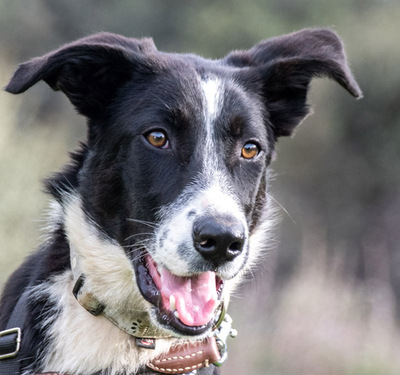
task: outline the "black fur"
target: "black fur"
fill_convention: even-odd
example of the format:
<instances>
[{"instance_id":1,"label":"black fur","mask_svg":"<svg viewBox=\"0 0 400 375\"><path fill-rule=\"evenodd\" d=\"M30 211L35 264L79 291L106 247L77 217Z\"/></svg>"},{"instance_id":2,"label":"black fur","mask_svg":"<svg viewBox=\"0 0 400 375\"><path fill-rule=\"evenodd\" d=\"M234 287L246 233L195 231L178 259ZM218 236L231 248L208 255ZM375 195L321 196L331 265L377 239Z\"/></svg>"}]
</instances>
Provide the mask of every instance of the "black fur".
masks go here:
<instances>
[{"instance_id":1,"label":"black fur","mask_svg":"<svg viewBox=\"0 0 400 375\"><path fill-rule=\"evenodd\" d=\"M249 50L233 52L223 59L212 61L193 55L180 55L159 52L150 39L137 40L107 33L102 33L68 44L53 52L20 65L5 90L18 95L42 79L54 90L62 90L80 114L88 118L88 139L78 152L72 154L71 164L47 181L47 191L63 206L70 193L77 194L81 197L86 215L94 221L105 236L128 248L143 237L131 234L145 234L149 228L138 222L125 220L130 218L153 223L157 222L157 211L173 202L199 174L203 161L200 142L202 103L198 94L196 77L214 76L226 83L223 109L215 124L216 146L220 151L219 168L228 176L244 210L251 233L259 225L268 202L266 192L268 183L267 170L277 137L291 135L293 130L308 113L306 98L311 79L316 76L326 76L335 80L357 98L361 93L349 70L340 40L334 32L324 29L309 29L262 42ZM12 275L5 287L1 302L0 329L4 329L15 304L25 289L39 285L70 268L70 252L62 217L54 225L51 238ZM21 356L27 368L37 363L37 352L46 353L46 334L38 323L46 310L51 307L46 299L37 299L28 305L29 313L24 328L24 337ZM144 136L153 129L164 129L175 146L166 152L148 145ZM253 139L260 144L260 157L250 162L236 158L244 140ZM208 370L201 370L199 374L218 373L213 366Z\"/></svg>"}]
</instances>

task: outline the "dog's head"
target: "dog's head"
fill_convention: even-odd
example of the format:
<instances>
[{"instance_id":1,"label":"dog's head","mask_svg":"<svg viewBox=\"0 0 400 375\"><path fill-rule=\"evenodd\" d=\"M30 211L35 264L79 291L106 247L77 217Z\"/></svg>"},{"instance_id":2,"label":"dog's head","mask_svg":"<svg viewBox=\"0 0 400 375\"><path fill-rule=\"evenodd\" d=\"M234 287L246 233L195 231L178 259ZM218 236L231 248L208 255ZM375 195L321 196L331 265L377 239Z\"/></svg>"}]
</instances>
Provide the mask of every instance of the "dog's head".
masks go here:
<instances>
[{"instance_id":1,"label":"dog's head","mask_svg":"<svg viewBox=\"0 0 400 375\"><path fill-rule=\"evenodd\" d=\"M52 181L50 190L63 206L67 196L78 196L85 220L94 224L102 237L122 250L136 277L129 279L140 292L140 305L151 313L154 324L178 335L199 335L208 332L212 325L221 299L228 299L231 288L255 262L260 252L270 242L266 232L270 220L267 170L278 137L289 135L308 113L306 98L311 79L315 76L326 76L335 80L357 98L361 93L349 70L340 40L331 30L311 29L264 41L247 51L236 51L219 60L207 60L197 56L158 52L150 39L137 40L106 33L98 34L64 46L56 51L21 65L5 90L14 93L21 93L40 80L47 82L53 89L63 91L79 112L88 118L88 140L82 151L76 155L74 164ZM98 271L100 278L111 280L101 285L111 289L116 277L110 277Z\"/></svg>"}]
</instances>

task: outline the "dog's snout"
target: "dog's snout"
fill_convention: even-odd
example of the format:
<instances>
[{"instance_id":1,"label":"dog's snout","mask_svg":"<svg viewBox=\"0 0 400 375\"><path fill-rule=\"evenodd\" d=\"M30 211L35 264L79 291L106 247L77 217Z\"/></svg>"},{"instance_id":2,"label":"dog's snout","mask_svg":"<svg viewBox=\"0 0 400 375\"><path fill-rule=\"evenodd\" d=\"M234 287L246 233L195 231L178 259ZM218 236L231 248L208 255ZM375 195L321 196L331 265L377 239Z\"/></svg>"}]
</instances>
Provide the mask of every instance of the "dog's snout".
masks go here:
<instances>
[{"instance_id":1,"label":"dog's snout","mask_svg":"<svg viewBox=\"0 0 400 375\"><path fill-rule=\"evenodd\" d=\"M231 217L220 217L206 216L196 220L193 227L193 236L195 249L207 260L212 262L216 265L232 260L242 252L245 241L245 229L242 223Z\"/></svg>"}]
</instances>

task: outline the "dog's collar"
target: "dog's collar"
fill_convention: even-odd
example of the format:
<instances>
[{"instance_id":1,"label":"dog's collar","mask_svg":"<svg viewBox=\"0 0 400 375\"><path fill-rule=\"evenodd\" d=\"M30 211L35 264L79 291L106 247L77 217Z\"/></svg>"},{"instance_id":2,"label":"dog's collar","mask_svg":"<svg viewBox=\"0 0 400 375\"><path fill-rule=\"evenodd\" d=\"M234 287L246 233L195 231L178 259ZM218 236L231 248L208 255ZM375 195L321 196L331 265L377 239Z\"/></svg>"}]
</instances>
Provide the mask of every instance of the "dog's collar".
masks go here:
<instances>
[{"instance_id":1,"label":"dog's collar","mask_svg":"<svg viewBox=\"0 0 400 375\"><path fill-rule=\"evenodd\" d=\"M232 320L227 314L220 327L214 335L205 339L194 341L184 341L172 347L169 352L161 355L146 364L146 367L152 371L168 374L183 375L191 375L197 374L197 370L212 365L221 366L227 357L226 342L228 336L235 337L237 332L231 328ZM56 372L34 374L37 375L61 375Z\"/></svg>"},{"instance_id":2,"label":"dog's collar","mask_svg":"<svg viewBox=\"0 0 400 375\"><path fill-rule=\"evenodd\" d=\"M150 339L161 338L169 338L173 336L166 334L161 330L154 326L151 322L147 311L136 310L124 311L115 311L101 301L89 290L85 281L85 275L81 274L78 278L73 289L73 293L80 305L93 315L96 316L102 315L123 331L132 336L149 340L143 340L143 345L138 346L151 348L151 346L146 344Z\"/></svg>"},{"instance_id":3,"label":"dog's collar","mask_svg":"<svg viewBox=\"0 0 400 375\"><path fill-rule=\"evenodd\" d=\"M211 364L216 363L220 360L220 356L216 339L214 338L209 338L207 339L192 343L187 342L171 348L169 352L160 356L146 364L147 370L143 369L139 374L146 374L156 372L164 374L187 375L197 374L197 370L198 370L204 367L209 367ZM60 373L56 372L34 374L37 375L61 375Z\"/></svg>"}]
</instances>

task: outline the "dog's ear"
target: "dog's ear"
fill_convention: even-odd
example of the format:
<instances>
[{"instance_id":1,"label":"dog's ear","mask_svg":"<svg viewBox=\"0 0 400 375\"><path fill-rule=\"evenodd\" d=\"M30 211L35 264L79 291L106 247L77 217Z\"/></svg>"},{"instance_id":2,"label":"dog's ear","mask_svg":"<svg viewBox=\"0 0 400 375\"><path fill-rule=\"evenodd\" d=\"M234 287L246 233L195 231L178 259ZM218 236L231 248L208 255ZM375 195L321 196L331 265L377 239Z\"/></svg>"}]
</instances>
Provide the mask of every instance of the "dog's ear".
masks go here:
<instances>
[{"instance_id":1,"label":"dog's ear","mask_svg":"<svg viewBox=\"0 0 400 375\"><path fill-rule=\"evenodd\" d=\"M252 81L261 88L262 94L276 137L290 135L295 127L302 121L309 112L306 102L309 85L312 78L317 76L321 77L325 76L335 80L354 96L358 99L362 97L361 90L353 77L347 62L346 57L341 40L336 33L328 29L306 29L279 37L272 38L262 42L247 51L234 51L225 58L225 62L236 67L242 67L237 79Z\"/></svg>"},{"instance_id":2,"label":"dog's ear","mask_svg":"<svg viewBox=\"0 0 400 375\"><path fill-rule=\"evenodd\" d=\"M118 88L136 72L141 69L145 70L143 56L155 52L156 48L151 39L132 39L109 33L100 33L73 42L43 56L31 60L19 66L5 90L15 94L22 93L40 80L44 80L52 89L63 91L80 113L89 117L95 117L101 114L107 106Z\"/></svg>"}]
</instances>

